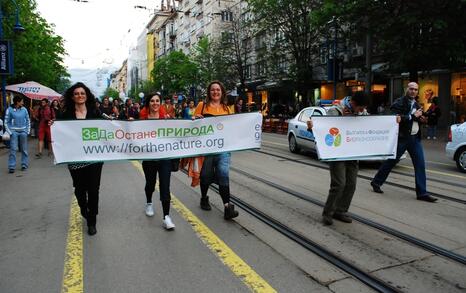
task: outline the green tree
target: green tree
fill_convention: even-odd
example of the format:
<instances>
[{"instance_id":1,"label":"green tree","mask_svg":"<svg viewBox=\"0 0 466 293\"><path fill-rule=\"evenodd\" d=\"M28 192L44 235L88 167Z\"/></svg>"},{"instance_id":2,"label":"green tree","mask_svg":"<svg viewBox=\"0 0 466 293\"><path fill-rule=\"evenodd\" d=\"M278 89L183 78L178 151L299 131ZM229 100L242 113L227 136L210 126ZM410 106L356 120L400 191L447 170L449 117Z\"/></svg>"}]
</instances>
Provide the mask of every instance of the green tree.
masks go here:
<instances>
[{"instance_id":1,"label":"green tree","mask_svg":"<svg viewBox=\"0 0 466 293\"><path fill-rule=\"evenodd\" d=\"M160 58L155 61L154 68L151 74L153 81L154 79L155 88L160 89L165 93L172 94L183 92L188 92L191 85L195 83L196 76L198 69L195 63L187 55L180 51L171 51L169 54Z\"/></svg>"},{"instance_id":2,"label":"green tree","mask_svg":"<svg viewBox=\"0 0 466 293\"><path fill-rule=\"evenodd\" d=\"M19 35L13 32L13 19L7 18L3 21L5 38L13 40L14 58L14 74L8 78L8 83L17 83L32 80L40 83L60 91L68 84L66 80L69 76L63 64L63 58L66 53L64 48L63 39L55 34L53 25L51 25L39 15L36 9L36 2L29 0L16 0L20 10L20 19L21 23L25 29L25 32ZM2 1L1 4L5 15L14 15L16 9L11 1Z\"/></svg>"},{"instance_id":3,"label":"green tree","mask_svg":"<svg viewBox=\"0 0 466 293\"><path fill-rule=\"evenodd\" d=\"M456 69L466 66L466 19L463 14L466 9L466 1L462 0L405 1L339 0L327 0L323 9L314 15L314 20L323 26L331 18L335 16L339 19L340 27L348 29L351 33L349 37L354 40L363 38L368 34L373 36L375 47L384 55L384 59L389 61L391 72L409 71L411 80L418 81L418 71L427 71L438 68Z\"/></svg>"},{"instance_id":4,"label":"green tree","mask_svg":"<svg viewBox=\"0 0 466 293\"><path fill-rule=\"evenodd\" d=\"M298 91L308 97L313 75L313 60L317 54L316 52L320 43L318 28L312 25L311 18L311 12L321 8L323 0L248 0L249 6L255 17L255 21L259 29L259 34L265 34L270 33L271 27L277 33L282 36L283 41L282 44L283 52L291 56L290 76L293 80Z\"/></svg>"},{"instance_id":5,"label":"green tree","mask_svg":"<svg viewBox=\"0 0 466 293\"><path fill-rule=\"evenodd\" d=\"M201 95L204 95L208 84L214 80L218 80L222 82L228 90L234 87L238 81L237 75L232 66L232 57L228 49L232 46L224 40L225 34L224 34L217 40L211 41L206 37L201 38L198 43L194 48L192 54L192 58L197 68L196 82L196 86L201 89Z\"/></svg>"},{"instance_id":6,"label":"green tree","mask_svg":"<svg viewBox=\"0 0 466 293\"><path fill-rule=\"evenodd\" d=\"M115 99L119 98L119 93L116 89L109 87L108 86L101 97L113 97L111 98Z\"/></svg>"}]
</instances>

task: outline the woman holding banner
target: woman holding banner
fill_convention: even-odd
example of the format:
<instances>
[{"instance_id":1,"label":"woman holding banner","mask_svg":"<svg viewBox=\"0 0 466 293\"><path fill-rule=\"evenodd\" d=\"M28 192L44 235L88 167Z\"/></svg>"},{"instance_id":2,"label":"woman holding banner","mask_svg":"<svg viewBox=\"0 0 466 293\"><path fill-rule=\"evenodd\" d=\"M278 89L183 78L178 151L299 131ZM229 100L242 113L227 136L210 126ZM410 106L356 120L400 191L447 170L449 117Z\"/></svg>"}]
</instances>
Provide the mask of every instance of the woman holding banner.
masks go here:
<instances>
[{"instance_id":1,"label":"woman holding banner","mask_svg":"<svg viewBox=\"0 0 466 293\"><path fill-rule=\"evenodd\" d=\"M87 220L88 232L89 235L94 235L97 233L96 226L96 217L98 213L99 192L101 175L103 162L80 162L76 163L68 164L68 168L72 177L75 190L75 195L81 211L81 215ZM82 83L78 82L65 91L64 95L65 101L65 107L63 115L63 119L75 120L94 119L102 117L96 107L95 98L88 87Z\"/></svg>"},{"instance_id":2,"label":"woman holding banner","mask_svg":"<svg viewBox=\"0 0 466 293\"><path fill-rule=\"evenodd\" d=\"M146 181L145 185L146 203L145 211L146 215L150 217L154 215L154 212L152 200L152 196L155 189L157 174L157 172L159 176L160 200L162 205L163 213L163 227L168 230L173 230L175 226L169 214L171 197L170 194L170 179L172 167L171 160L158 160L146 161L142 161L142 165ZM140 119L161 119L170 118L165 112L161 104L162 96L158 93L154 93L149 95L145 102L144 108L140 114Z\"/></svg>"},{"instance_id":3,"label":"woman holding banner","mask_svg":"<svg viewBox=\"0 0 466 293\"><path fill-rule=\"evenodd\" d=\"M210 210L211 208L207 194L209 186L213 181L215 176L218 178L219 190L224 206L224 218L227 220L237 217L238 213L230 202L229 173L231 154L228 152L214 155L206 156L203 163L200 176L201 197L200 204L201 208L205 210ZM207 92L207 96L205 102L200 102L196 108L194 118L199 118L232 114L228 107L228 102L225 89L223 85L220 81L213 81L208 85Z\"/></svg>"}]
</instances>

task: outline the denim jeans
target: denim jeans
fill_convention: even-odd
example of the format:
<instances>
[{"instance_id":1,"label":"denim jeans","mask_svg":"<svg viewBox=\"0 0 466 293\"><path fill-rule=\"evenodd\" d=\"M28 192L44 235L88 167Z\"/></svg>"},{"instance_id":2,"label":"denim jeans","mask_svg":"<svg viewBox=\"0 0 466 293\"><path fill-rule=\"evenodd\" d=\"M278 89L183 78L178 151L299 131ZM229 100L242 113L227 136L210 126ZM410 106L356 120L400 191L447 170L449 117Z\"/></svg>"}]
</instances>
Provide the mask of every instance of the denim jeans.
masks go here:
<instances>
[{"instance_id":1,"label":"denim jeans","mask_svg":"<svg viewBox=\"0 0 466 293\"><path fill-rule=\"evenodd\" d=\"M420 139L416 135L412 135L407 138L399 138L397 149L397 155L396 159L389 159L384 162L373 179L372 183L378 186L382 186L386 180L393 167L399 162L400 158L404 153L407 150L410 155L412 159L413 166L415 170L415 177L416 193L417 197L421 197L427 195L426 185L426 181L425 162L424 157L423 150Z\"/></svg>"},{"instance_id":2,"label":"denim jeans","mask_svg":"<svg viewBox=\"0 0 466 293\"><path fill-rule=\"evenodd\" d=\"M210 185L217 178L219 186L229 186L229 171L231 159L231 153L220 153L220 154L209 156L205 158L202 168L201 173L201 184Z\"/></svg>"},{"instance_id":3,"label":"denim jeans","mask_svg":"<svg viewBox=\"0 0 466 293\"><path fill-rule=\"evenodd\" d=\"M436 137L436 132L437 126L435 125L429 125L427 131L427 137L434 138L432 137Z\"/></svg>"},{"instance_id":4,"label":"denim jeans","mask_svg":"<svg viewBox=\"0 0 466 293\"><path fill-rule=\"evenodd\" d=\"M19 146L22 154L21 159L21 167L28 168L29 163L28 156L28 148L27 139L28 137L26 132L24 131L18 132L13 130L11 135L10 138L10 151L8 163L8 168L14 170L16 167L16 153L18 150L18 146Z\"/></svg>"}]
</instances>

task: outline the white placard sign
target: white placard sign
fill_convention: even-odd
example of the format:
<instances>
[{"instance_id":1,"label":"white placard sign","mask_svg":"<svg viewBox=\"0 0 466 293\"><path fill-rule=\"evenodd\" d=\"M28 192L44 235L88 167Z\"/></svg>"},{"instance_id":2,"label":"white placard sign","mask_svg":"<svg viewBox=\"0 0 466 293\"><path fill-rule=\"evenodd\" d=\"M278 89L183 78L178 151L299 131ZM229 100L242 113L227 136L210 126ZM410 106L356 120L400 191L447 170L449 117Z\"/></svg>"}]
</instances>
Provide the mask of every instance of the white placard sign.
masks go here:
<instances>
[{"instance_id":1,"label":"white placard sign","mask_svg":"<svg viewBox=\"0 0 466 293\"><path fill-rule=\"evenodd\" d=\"M177 120L173 119L161 120L144 120L130 121L108 120L79 120L55 121L51 128L53 149L56 163L86 162L99 161L124 160L154 159L188 157L209 154L260 148L261 140L262 114L258 113L244 113L246 114L230 115L193 120Z\"/></svg>"},{"instance_id":2,"label":"white placard sign","mask_svg":"<svg viewBox=\"0 0 466 293\"><path fill-rule=\"evenodd\" d=\"M396 121L396 116L324 116L322 117L313 117L313 131L315 138L317 151L319 159L329 161L364 160L387 159L396 157L397 144L398 138L398 124Z\"/></svg>"}]
</instances>

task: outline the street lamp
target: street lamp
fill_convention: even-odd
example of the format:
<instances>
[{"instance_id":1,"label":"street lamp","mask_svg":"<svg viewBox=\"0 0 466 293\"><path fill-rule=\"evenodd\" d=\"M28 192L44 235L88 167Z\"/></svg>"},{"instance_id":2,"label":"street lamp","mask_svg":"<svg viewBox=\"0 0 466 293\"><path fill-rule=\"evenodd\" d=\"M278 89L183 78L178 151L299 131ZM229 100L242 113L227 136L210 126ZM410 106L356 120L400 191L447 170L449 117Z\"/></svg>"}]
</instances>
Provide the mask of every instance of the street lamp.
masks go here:
<instances>
[{"instance_id":1,"label":"street lamp","mask_svg":"<svg viewBox=\"0 0 466 293\"><path fill-rule=\"evenodd\" d=\"M4 40L3 19L7 19L10 18L10 15L5 15L3 12L1 2L0 0L0 75L2 76L1 89L3 101L3 109L6 109L7 104L6 97L6 76L13 74L13 52L11 42L12 41ZM15 0L11 0L15 6L15 23L12 30L16 33L20 33L25 31L25 28L20 24L19 17L19 8Z\"/></svg>"}]
</instances>

